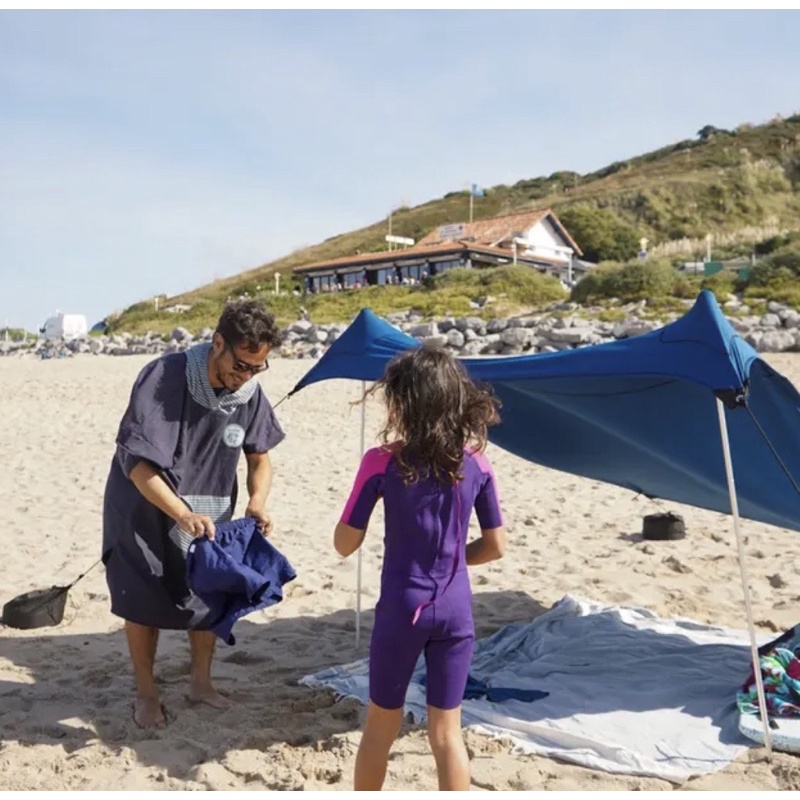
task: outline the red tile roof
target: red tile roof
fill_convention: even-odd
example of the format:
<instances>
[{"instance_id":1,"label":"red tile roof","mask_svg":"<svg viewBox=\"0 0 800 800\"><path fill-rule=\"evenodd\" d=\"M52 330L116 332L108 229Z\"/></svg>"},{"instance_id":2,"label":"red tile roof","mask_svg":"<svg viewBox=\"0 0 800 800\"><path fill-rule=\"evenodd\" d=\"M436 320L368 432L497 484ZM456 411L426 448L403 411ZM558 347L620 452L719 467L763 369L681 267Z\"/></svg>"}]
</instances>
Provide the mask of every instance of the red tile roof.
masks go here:
<instances>
[{"instance_id":1,"label":"red tile roof","mask_svg":"<svg viewBox=\"0 0 800 800\"><path fill-rule=\"evenodd\" d=\"M579 256L583 253L551 209L547 208L526 212L522 212L487 218L467 223L462 223L464 232L458 237L458 241L465 241L486 245L494 245L502 241L522 234L547 217ZM414 247L426 246L442 242L438 227L419 241Z\"/></svg>"}]
</instances>

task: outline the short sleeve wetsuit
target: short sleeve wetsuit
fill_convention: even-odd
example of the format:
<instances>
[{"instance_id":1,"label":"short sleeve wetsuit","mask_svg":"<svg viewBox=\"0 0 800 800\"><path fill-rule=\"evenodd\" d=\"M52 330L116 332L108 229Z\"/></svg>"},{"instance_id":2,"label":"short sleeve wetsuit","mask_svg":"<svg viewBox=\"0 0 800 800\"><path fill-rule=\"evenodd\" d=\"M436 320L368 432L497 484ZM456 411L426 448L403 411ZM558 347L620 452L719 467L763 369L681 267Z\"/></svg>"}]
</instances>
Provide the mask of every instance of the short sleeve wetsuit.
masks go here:
<instances>
[{"instance_id":1,"label":"short sleeve wetsuit","mask_svg":"<svg viewBox=\"0 0 800 800\"><path fill-rule=\"evenodd\" d=\"M370 700L385 709L401 708L419 655L424 651L427 670L427 704L444 710L460 706L470 669L474 640L471 587L466 563L466 540L471 513L474 507L481 529L493 529L503 525L495 477L485 454L465 452L462 469L463 479L455 485L442 484L431 476L406 486L395 458L396 446L372 448L364 455L341 520L354 528L365 529L378 498L383 497L385 512L384 556L380 590L370 648Z\"/></svg>"}]
</instances>

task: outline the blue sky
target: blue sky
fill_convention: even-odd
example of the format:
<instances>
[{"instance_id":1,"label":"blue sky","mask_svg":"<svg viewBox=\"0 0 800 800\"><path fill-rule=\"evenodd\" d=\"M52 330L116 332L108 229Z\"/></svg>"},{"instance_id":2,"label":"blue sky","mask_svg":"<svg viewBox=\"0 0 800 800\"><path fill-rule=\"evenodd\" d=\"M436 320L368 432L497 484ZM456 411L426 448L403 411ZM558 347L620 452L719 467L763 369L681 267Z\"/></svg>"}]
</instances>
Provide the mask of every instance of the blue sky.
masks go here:
<instances>
[{"instance_id":1,"label":"blue sky","mask_svg":"<svg viewBox=\"0 0 800 800\"><path fill-rule=\"evenodd\" d=\"M416 11L68 12L0 12L0 321L36 328L56 309L88 315L90 324L113 310L161 292L173 294L264 263L304 246L384 218L394 205L423 203L474 182L488 187L567 169L585 172L693 135L706 123L728 127L800 111L799 12Z\"/></svg>"}]
</instances>

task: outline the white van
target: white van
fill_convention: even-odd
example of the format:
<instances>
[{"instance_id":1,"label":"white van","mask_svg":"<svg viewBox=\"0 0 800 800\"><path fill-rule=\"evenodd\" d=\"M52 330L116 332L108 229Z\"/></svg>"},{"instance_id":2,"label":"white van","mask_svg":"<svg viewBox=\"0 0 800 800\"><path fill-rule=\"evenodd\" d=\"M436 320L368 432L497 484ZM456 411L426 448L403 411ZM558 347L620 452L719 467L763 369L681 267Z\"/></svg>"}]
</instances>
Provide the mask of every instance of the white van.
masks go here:
<instances>
[{"instance_id":1,"label":"white van","mask_svg":"<svg viewBox=\"0 0 800 800\"><path fill-rule=\"evenodd\" d=\"M62 338L66 340L78 338L88 335L88 324L85 316L78 314L65 314L61 312L57 312L55 316L48 318L40 330L40 333L47 339L53 339Z\"/></svg>"}]
</instances>

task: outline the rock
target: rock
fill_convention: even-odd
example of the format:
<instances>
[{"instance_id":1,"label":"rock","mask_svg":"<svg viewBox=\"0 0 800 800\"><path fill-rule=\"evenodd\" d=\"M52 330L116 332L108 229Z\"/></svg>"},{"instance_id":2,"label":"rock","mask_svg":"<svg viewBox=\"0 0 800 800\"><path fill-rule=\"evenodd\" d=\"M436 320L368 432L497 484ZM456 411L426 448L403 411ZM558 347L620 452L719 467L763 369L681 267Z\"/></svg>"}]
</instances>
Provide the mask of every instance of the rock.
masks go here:
<instances>
[{"instance_id":1,"label":"rock","mask_svg":"<svg viewBox=\"0 0 800 800\"><path fill-rule=\"evenodd\" d=\"M488 334L483 340L485 344L482 353L492 355L500 353L504 346L499 334Z\"/></svg>"},{"instance_id":2,"label":"rock","mask_svg":"<svg viewBox=\"0 0 800 800\"><path fill-rule=\"evenodd\" d=\"M790 329L800 328L800 312L790 309L780 313L779 316L782 321L785 328Z\"/></svg>"},{"instance_id":3,"label":"rock","mask_svg":"<svg viewBox=\"0 0 800 800\"><path fill-rule=\"evenodd\" d=\"M757 330L755 331L750 330L745 333L743 337L746 342L759 352L762 350L762 343L765 333Z\"/></svg>"},{"instance_id":4,"label":"rock","mask_svg":"<svg viewBox=\"0 0 800 800\"><path fill-rule=\"evenodd\" d=\"M765 332L761 340L760 352L783 352L794 348L796 340L794 331L778 330L774 330Z\"/></svg>"},{"instance_id":5,"label":"rock","mask_svg":"<svg viewBox=\"0 0 800 800\"><path fill-rule=\"evenodd\" d=\"M662 325L651 322L639 320L630 320L617 325L614 330L613 334L616 339L632 337L651 332Z\"/></svg>"},{"instance_id":6,"label":"rock","mask_svg":"<svg viewBox=\"0 0 800 800\"><path fill-rule=\"evenodd\" d=\"M734 317L729 320L732 327L739 333L749 333L758 323L758 319L751 317Z\"/></svg>"},{"instance_id":7,"label":"rock","mask_svg":"<svg viewBox=\"0 0 800 800\"><path fill-rule=\"evenodd\" d=\"M522 349L526 345L530 343L531 339L530 332L524 328L514 327L501 331L500 338L505 346Z\"/></svg>"},{"instance_id":8,"label":"rock","mask_svg":"<svg viewBox=\"0 0 800 800\"><path fill-rule=\"evenodd\" d=\"M414 337L414 338L423 339L436 336L439 332L437 324L434 320L430 322L427 322L414 326L408 331L410 335Z\"/></svg>"},{"instance_id":9,"label":"rock","mask_svg":"<svg viewBox=\"0 0 800 800\"><path fill-rule=\"evenodd\" d=\"M576 344L596 341L600 338L591 328L587 327L578 328L574 327L568 329L548 331L547 337L551 342L560 343Z\"/></svg>"},{"instance_id":10,"label":"rock","mask_svg":"<svg viewBox=\"0 0 800 800\"><path fill-rule=\"evenodd\" d=\"M475 317L469 317L465 318L459 318L455 320L455 326L457 330L463 333L467 330L478 331L485 330L485 323L481 318Z\"/></svg>"},{"instance_id":11,"label":"rock","mask_svg":"<svg viewBox=\"0 0 800 800\"><path fill-rule=\"evenodd\" d=\"M476 356L481 354L485 347L485 342L481 339L476 339L472 341L466 342L460 352L461 355L466 356Z\"/></svg>"},{"instance_id":12,"label":"rock","mask_svg":"<svg viewBox=\"0 0 800 800\"><path fill-rule=\"evenodd\" d=\"M465 338L463 333L459 330L455 329L451 329L445 336L448 345L454 348L461 349L465 343Z\"/></svg>"},{"instance_id":13,"label":"rock","mask_svg":"<svg viewBox=\"0 0 800 800\"><path fill-rule=\"evenodd\" d=\"M192 334L186 329L182 327L177 328L171 333L169 338L177 342L185 342L183 341L191 342L194 338Z\"/></svg>"},{"instance_id":14,"label":"rock","mask_svg":"<svg viewBox=\"0 0 800 800\"><path fill-rule=\"evenodd\" d=\"M504 319L493 319L487 324L486 329L487 333L490 334L499 333L505 330L509 325L508 320Z\"/></svg>"},{"instance_id":15,"label":"rock","mask_svg":"<svg viewBox=\"0 0 800 800\"><path fill-rule=\"evenodd\" d=\"M296 334L303 336L307 335L308 333L314 326L309 320L302 319L296 321L290 326L289 331Z\"/></svg>"}]
</instances>

